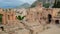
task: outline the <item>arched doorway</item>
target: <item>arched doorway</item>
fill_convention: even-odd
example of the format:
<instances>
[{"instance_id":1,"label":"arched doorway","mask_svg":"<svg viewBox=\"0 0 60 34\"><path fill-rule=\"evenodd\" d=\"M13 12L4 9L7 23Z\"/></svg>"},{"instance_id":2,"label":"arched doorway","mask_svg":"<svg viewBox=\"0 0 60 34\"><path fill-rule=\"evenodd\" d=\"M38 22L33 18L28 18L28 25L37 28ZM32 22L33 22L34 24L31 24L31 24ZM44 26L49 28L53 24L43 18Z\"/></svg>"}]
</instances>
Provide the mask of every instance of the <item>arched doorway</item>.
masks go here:
<instances>
[{"instance_id":1,"label":"arched doorway","mask_svg":"<svg viewBox=\"0 0 60 34\"><path fill-rule=\"evenodd\" d=\"M55 20L55 24L59 24L59 20Z\"/></svg>"},{"instance_id":2,"label":"arched doorway","mask_svg":"<svg viewBox=\"0 0 60 34\"><path fill-rule=\"evenodd\" d=\"M51 23L52 15L50 14L48 14L48 23L50 24Z\"/></svg>"},{"instance_id":3,"label":"arched doorway","mask_svg":"<svg viewBox=\"0 0 60 34\"><path fill-rule=\"evenodd\" d=\"M2 24L2 16L4 15L0 14L0 24Z\"/></svg>"}]
</instances>

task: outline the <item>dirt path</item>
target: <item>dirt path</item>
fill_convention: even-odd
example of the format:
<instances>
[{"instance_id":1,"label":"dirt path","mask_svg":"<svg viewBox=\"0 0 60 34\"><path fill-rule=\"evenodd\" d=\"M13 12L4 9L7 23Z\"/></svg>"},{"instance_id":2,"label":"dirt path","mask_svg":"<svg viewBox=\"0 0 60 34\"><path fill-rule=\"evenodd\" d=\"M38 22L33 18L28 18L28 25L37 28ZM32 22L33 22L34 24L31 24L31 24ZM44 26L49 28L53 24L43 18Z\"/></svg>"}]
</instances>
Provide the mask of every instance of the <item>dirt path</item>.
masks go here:
<instances>
[{"instance_id":1,"label":"dirt path","mask_svg":"<svg viewBox=\"0 0 60 34\"><path fill-rule=\"evenodd\" d=\"M51 28L40 33L38 34L60 34L60 28L55 25L50 25Z\"/></svg>"}]
</instances>

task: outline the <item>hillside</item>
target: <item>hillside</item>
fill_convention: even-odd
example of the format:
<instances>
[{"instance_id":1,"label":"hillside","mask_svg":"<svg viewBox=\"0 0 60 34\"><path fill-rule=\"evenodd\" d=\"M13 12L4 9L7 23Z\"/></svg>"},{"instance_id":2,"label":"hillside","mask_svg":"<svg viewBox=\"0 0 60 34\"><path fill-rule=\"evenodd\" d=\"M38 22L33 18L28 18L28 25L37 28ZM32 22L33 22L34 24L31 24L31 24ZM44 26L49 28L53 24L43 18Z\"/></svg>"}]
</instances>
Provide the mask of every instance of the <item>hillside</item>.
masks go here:
<instances>
[{"instance_id":1,"label":"hillside","mask_svg":"<svg viewBox=\"0 0 60 34\"><path fill-rule=\"evenodd\" d=\"M16 7L17 8L26 8L30 7L30 4L26 3L25 3L21 5Z\"/></svg>"},{"instance_id":2,"label":"hillside","mask_svg":"<svg viewBox=\"0 0 60 34\"><path fill-rule=\"evenodd\" d=\"M43 6L43 7L48 8L53 6L54 2L54 0L49 0L51 1L45 0L38 0L34 2L31 6L31 7L35 7L37 3L38 2L42 2ZM46 1L47 1L47 2L46 3Z\"/></svg>"}]
</instances>

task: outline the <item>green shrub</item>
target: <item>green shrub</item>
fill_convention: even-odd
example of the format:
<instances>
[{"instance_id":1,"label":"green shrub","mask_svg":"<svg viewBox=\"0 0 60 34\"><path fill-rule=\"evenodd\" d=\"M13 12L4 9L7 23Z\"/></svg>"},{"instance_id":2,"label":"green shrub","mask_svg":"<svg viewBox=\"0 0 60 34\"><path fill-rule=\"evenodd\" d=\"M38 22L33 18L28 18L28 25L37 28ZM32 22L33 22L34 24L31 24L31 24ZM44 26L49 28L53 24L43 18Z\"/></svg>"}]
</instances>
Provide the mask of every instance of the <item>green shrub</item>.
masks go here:
<instances>
[{"instance_id":1,"label":"green shrub","mask_svg":"<svg viewBox=\"0 0 60 34\"><path fill-rule=\"evenodd\" d=\"M51 7L54 8L60 8L60 1L55 0L55 2L53 6Z\"/></svg>"},{"instance_id":2,"label":"green shrub","mask_svg":"<svg viewBox=\"0 0 60 34\"><path fill-rule=\"evenodd\" d=\"M17 19L22 20L23 20L25 16L18 16Z\"/></svg>"},{"instance_id":3,"label":"green shrub","mask_svg":"<svg viewBox=\"0 0 60 34\"><path fill-rule=\"evenodd\" d=\"M0 22L2 22L2 14L0 14Z\"/></svg>"},{"instance_id":4,"label":"green shrub","mask_svg":"<svg viewBox=\"0 0 60 34\"><path fill-rule=\"evenodd\" d=\"M51 3L46 3L42 5L44 6L42 7L49 8L50 4Z\"/></svg>"}]
</instances>

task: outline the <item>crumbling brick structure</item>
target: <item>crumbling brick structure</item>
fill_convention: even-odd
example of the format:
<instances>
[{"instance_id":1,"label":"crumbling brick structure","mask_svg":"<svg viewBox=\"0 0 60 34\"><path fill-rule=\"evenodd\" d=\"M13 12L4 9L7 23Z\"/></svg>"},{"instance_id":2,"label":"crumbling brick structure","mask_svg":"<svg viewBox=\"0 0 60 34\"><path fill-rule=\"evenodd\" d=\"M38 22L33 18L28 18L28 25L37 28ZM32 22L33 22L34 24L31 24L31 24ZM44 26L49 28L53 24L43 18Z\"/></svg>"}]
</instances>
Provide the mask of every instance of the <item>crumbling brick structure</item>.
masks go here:
<instances>
[{"instance_id":1,"label":"crumbling brick structure","mask_svg":"<svg viewBox=\"0 0 60 34\"><path fill-rule=\"evenodd\" d=\"M16 18L15 13L13 9L1 9L0 7L0 13L2 16L2 24L7 24L9 22L7 21L12 21L16 20Z\"/></svg>"},{"instance_id":2,"label":"crumbling brick structure","mask_svg":"<svg viewBox=\"0 0 60 34\"><path fill-rule=\"evenodd\" d=\"M53 24L54 24L59 21L60 23L60 17L59 16L60 12L60 8L45 8L41 5L43 4L38 2L39 3L35 6L37 7L31 8L28 9L28 13L27 16L29 20L30 18L30 23L32 21L36 21L36 18L40 23L44 23L40 21L43 21L41 20L46 21L44 22L48 24L49 22ZM57 20L57 21L56 22L56 20Z\"/></svg>"},{"instance_id":3,"label":"crumbling brick structure","mask_svg":"<svg viewBox=\"0 0 60 34\"><path fill-rule=\"evenodd\" d=\"M60 9L59 8L45 8L42 6L42 3L40 3L38 2L38 4L36 5L36 7L33 7L33 8L29 8L26 10L27 15L25 15L27 19L29 19L31 23L31 21L36 21L36 20L39 21L41 23L41 20L45 21L47 24L49 22L53 23L54 22L55 23L55 20L60 20L59 18ZM0 9L0 14L2 14L2 22L4 24L8 23L9 22L16 20L16 14L15 13L16 13L14 9ZM50 17L50 18L49 18ZM49 19L48 18L49 18Z\"/></svg>"}]
</instances>

